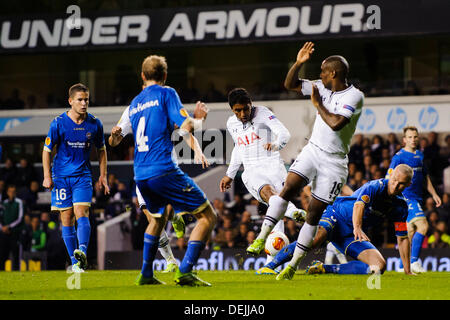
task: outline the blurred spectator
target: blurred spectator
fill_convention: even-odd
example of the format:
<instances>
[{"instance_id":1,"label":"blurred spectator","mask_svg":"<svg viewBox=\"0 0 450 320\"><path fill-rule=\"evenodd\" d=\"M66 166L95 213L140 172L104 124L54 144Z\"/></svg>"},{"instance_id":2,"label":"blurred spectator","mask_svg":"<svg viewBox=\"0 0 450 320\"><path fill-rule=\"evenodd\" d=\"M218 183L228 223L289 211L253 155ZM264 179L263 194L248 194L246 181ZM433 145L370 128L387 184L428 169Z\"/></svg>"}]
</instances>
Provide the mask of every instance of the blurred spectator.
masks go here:
<instances>
[{"instance_id":1,"label":"blurred spectator","mask_svg":"<svg viewBox=\"0 0 450 320\"><path fill-rule=\"evenodd\" d=\"M225 233L225 241L222 245L222 248L234 248L235 246L235 238L234 234L232 230L226 230Z\"/></svg>"},{"instance_id":2,"label":"blurred spectator","mask_svg":"<svg viewBox=\"0 0 450 320\"><path fill-rule=\"evenodd\" d=\"M373 160L371 156L364 156L363 161L363 165L364 165L363 169L364 177L365 178L370 180L371 175L371 171L370 168L373 163Z\"/></svg>"},{"instance_id":3,"label":"blurred spectator","mask_svg":"<svg viewBox=\"0 0 450 320\"><path fill-rule=\"evenodd\" d=\"M428 197L425 199L424 206L426 211L433 211L436 207L435 208L435 203L433 199L431 198L433 197Z\"/></svg>"},{"instance_id":4,"label":"blurred spectator","mask_svg":"<svg viewBox=\"0 0 450 320\"><path fill-rule=\"evenodd\" d=\"M351 145L350 150L348 156L349 162L356 164L359 168L362 164L363 152L363 147L362 145L363 141L363 137L361 134L357 134L353 136L354 143Z\"/></svg>"},{"instance_id":5,"label":"blurred spectator","mask_svg":"<svg viewBox=\"0 0 450 320\"><path fill-rule=\"evenodd\" d=\"M424 165L427 169L431 180L434 185L439 185L442 180L442 168L440 164L440 147L437 143L437 133L431 131L428 135L428 146L424 150Z\"/></svg>"},{"instance_id":6,"label":"blurred spectator","mask_svg":"<svg viewBox=\"0 0 450 320\"><path fill-rule=\"evenodd\" d=\"M65 269L66 262L62 257L66 257L66 261L68 258L68 255L61 234L61 230L60 215L58 215L58 222L50 221L48 222L46 231L47 235L47 268L50 270L58 270ZM41 217L41 223L44 224L44 223Z\"/></svg>"},{"instance_id":7,"label":"blurred spectator","mask_svg":"<svg viewBox=\"0 0 450 320\"><path fill-rule=\"evenodd\" d=\"M247 234L247 245L245 246L248 246L253 243L253 242L256 238L256 233L253 231L249 231Z\"/></svg>"},{"instance_id":8,"label":"blurred spectator","mask_svg":"<svg viewBox=\"0 0 450 320\"><path fill-rule=\"evenodd\" d=\"M442 163L442 167L445 168L449 166L450 166L450 135L447 135L445 139L445 141L446 145L440 148L440 155Z\"/></svg>"},{"instance_id":9,"label":"blurred spectator","mask_svg":"<svg viewBox=\"0 0 450 320\"><path fill-rule=\"evenodd\" d=\"M428 139L424 137L421 137L419 143L421 153L422 151L423 153L428 145Z\"/></svg>"},{"instance_id":10,"label":"blurred spectator","mask_svg":"<svg viewBox=\"0 0 450 320\"><path fill-rule=\"evenodd\" d=\"M381 153L384 146L384 143L382 137L379 135L375 135L372 140L371 148L372 150L372 154L371 152L373 163L380 163L381 161Z\"/></svg>"},{"instance_id":11,"label":"blurred spectator","mask_svg":"<svg viewBox=\"0 0 450 320\"><path fill-rule=\"evenodd\" d=\"M22 243L22 247L23 251L31 251L32 235L31 216L28 214L24 214L24 228L23 226L20 242Z\"/></svg>"},{"instance_id":12,"label":"blurred spectator","mask_svg":"<svg viewBox=\"0 0 450 320\"><path fill-rule=\"evenodd\" d=\"M48 231L49 225L52 221L51 220L50 213L45 211L42 211L40 215L40 225L41 229L45 231L46 232Z\"/></svg>"},{"instance_id":13,"label":"blurred spectator","mask_svg":"<svg viewBox=\"0 0 450 320\"><path fill-rule=\"evenodd\" d=\"M387 148L388 148L390 157L392 157L401 149L401 145L395 133L389 133L387 139L388 143Z\"/></svg>"},{"instance_id":14,"label":"blurred spectator","mask_svg":"<svg viewBox=\"0 0 450 320\"><path fill-rule=\"evenodd\" d=\"M235 238L235 247L238 248L246 248L247 246L247 233L250 231L247 223L243 222L242 221L239 225L239 232Z\"/></svg>"},{"instance_id":15,"label":"blurred spectator","mask_svg":"<svg viewBox=\"0 0 450 320\"><path fill-rule=\"evenodd\" d=\"M241 216L240 224L246 224L249 231L253 231L257 232L258 231L258 227L254 222L253 224L251 213L248 211L244 211Z\"/></svg>"},{"instance_id":16,"label":"blurred spectator","mask_svg":"<svg viewBox=\"0 0 450 320\"><path fill-rule=\"evenodd\" d=\"M12 270L19 270L20 265L19 264L20 259L19 255L20 251L20 239L24 223L23 220L23 204L22 200L16 197L17 188L13 185L9 185L7 188L7 198L3 202L3 211L0 217L0 270L4 270L6 260L8 260L10 252L12 255Z\"/></svg>"},{"instance_id":17,"label":"blurred spectator","mask_svg":"<svg viewBox=\"0 0 450 320\"><path fill-rule=\"evenodd\" d=\"M30 164L26 158L21 158L19 162L19 165L17 169L17 177L16 175L15 184L20 192L22 188L26 188L31 185L30 184L32 180L37 180L37 173L32 164Z\"/></svg>"},{"instance_id":18,"label":"blurred spectator","mask_svg":"<svg viewBox=\"0 0 450 320\"><path fill-rule=\"evenodd\" d=\"M11 95L9 98L8 97L4 103L5 108L3 109L23 109L25 105L23 100L20 99L19 94L19 90L17 89L13 89L12 93L11 91Z\"/></svg>"},{"instance_id":19,"label":"blurred spectator","mask_svg":"<svg viewBox=\"0 0 450 320\"><path fill-rule=\"evenodd\" d=\"M214 240L214 242L222 247L226 246L228 241L227 238L227 234L226 236L227 231L231 231L232 235L232 239L233 238L238 234L238 232L234 227L232 223L232 219L230 217L226 216L224 217L223 218L223 223L222 227L219 227L217 231L216 235L213 240Z\"/></svg>"},{"instance_id":20,"label":"blurred spectator","mask_svg":"<svg viewBox=\"0 0 450 320\"><path fill-rule=\"evenodd\" d=\"M187 246L186 242L184 238L185 237L181 237L176 240L176 244L177 248L176 246L177 249L182 251L186 250Z\"/></svg>"},{"instance_id":21,"label":"blurred spectator","mask_svg":"<svg viewBox=\"0 0 450 320\"><path fill-rule=\"evenodd\" d=\"M5 167L1 169L0 174L0 179L4 181L6 185L14 184L16 177L17 173L17 169L13 161L9 158L8 157L5 161Z\"/></svg>"},{"instance_id":22,"label":"blurred spectator","mask_svg":"<svg viewBox=\"0 0 450 320\"><path fill-rule=\"evenodd\" d=\"M37 202L38 197L39 185L38 181L31 181L29 187L30 188L22 188L22 190L18 192L18 197L24 201L24 204L27 212L29 212L35 209Z\"/></svg>"},{"instance_id":23,"label":"blurred spectator","mask_svg":"<svg viewBox=\"0 0 450 320\"><path fill-rule=\"evenodd\" d=\"M32 252L43 251L46 249L47 240L47 236L45 232L41 229L39 217L36 217L36 216L31 219L32 235L31 250Z\"/></svg>"},{"instance_id":24,"label":"blurred spectator","mask_svg":"<svg viewBox=\"0 0 450 320\"><path fill-rule=\"evenodd\" d=\"M236 216L240 215L239 216L245 211L247 205L245 200L244 199L242 194L235 194L234 196L234 200L230 203L228 204L228 208L233 217L233 220Z\"/></svg>"},{"instance_id":25,"label":"blurred spectator","mask_svg":"<svg viewBox=\"0 0 450 320\"><path fill-rule=\"evenodd\" d=\"M104 190L102 186L99 182L100 181L96 181L94 185L93 200L92 202L96 209L105 209L111 196L107 194L105 196L104 191Z\"/></svg>"},{"instance_id":26,"label":"blurred spectator","mask_svg":"<svg viewBox=\"0 0 450 320\"><path fill-rule=\"evenodd\" d=\"M1 179L0 180L0 203L5 199L6 195L5 185L5 181Z\"/></svg>"},{"instance_id":27,"label":"blurred spectator","mask_svg":"<svg viewBox=\"0 0 450 320\"><path fill-rule=\"evenodd\" d=\"M450 245L450 235L447 234L447 224L443 221L439 221L437 224L435 229L433 233L428 239L428 243L429 247L434 248L448 248Z\"/></svg>"},{"instance_id":28,"label":"blurred spectator","mask_svg":"<svg viewBox=\"0 0 450 320\"><path fill-rule=\"evenodd\" d=\"M437 225L438 220L439 222L439 217L437 212L433 210L434 211L430 211L427 215L427 218L429 226L429 228L427 234L427 235L431 235L434 231Z\"/></svg>"}]
</instances>

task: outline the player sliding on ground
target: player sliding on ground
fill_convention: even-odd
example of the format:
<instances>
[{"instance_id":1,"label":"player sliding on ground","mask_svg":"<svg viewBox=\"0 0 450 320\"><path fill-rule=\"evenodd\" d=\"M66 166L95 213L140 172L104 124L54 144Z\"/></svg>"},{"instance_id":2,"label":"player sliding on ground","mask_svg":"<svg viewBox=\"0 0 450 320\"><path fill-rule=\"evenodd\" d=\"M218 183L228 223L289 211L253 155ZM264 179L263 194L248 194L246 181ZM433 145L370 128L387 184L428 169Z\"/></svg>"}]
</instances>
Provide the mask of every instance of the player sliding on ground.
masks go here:
<instances>
[{"instance_id":1,"label":"player sliding on ground","mask_svg":"<svg viewBox=\"0 0 450 320\"><path fill-rule=\"evenodd\" d=\"M168 217L167 204L171 204L177 214L192 213L197 219L197 223L191 233L185 255L174 277L176 284L192 286L211 286L208 282L204 281L192 272L193 267L196 263L216 222L216 213L204 194L191 178L182 172L172 157L173 144L171 138L176 125L183 136L196 129L200 129L203 121L209 112L203 103L197 103L194 112L194 119L190 117L188 113L183 107L178 95L174 89L164 86L167 76L167 64L164 57L152 55L143 60L141 76L145 87L139 95L134 98L130 105L123 113L121 119L126 122L130 121L135 143L134 166L135 180L150 213L151 220L144 236L143 263L142 269L136 281L137 284L165 284L153 275L153 263L158 247L159 239Z\"/></svg>"},{"instance_id":2,"label":"player sliding on ground","mask_svg":"<svg viewBox=\"0 0 450 320\"><path fill-rule=\"evenodd\" d=\"M287 172L279 152L289 142L290 134L286 128L269 109L263 106L254 106L248 92L243 88L235 88L228 93L228 102L234 114L227 120L227 129L235 144L233 149L229 166L225 176L220 181L220 189L222 193L229 188L242 163L244 167L242 175L242 181L252 196L260 202L268 205L271 197L281 191ZM296 207L289 201L285 215L298 222L303 222L306 215L305 211ZM284 232L284 222L281 220L276 223L274 230ZM268 261L272 256L268 255Z\"/></svg>"},{"instance_id":3,"label":"player sliding on ground","mask_svg":"<svg viewBox=\"0 0 450 320\"><path fill-rule=\"evenodd\" d=\"M395 231L401 258L405 266L405 274L413 274L410 267L410 243L407 233L406 220L408 213L406 200L402 194L403 190L410 185L413 175L413 171L409 166L402 164L395 168L390 178L370 181L357 190L350 196L338 197L334 203L326 208L320 221L318 231L314 238L312 248L318 248L327 240L342 252L356 260L341 264L324 264L316 259L307 269L306 274L326 273L349 274L368 274L376 272L384 273L387 263L381 254L370 241L366 234L368 228L381 224L385 218L394 223ZM274 269L291 259L296 246L295 241L277 254L273 261L263 267L267 269ZM291 280L295 273L286 273L277 275L277 280Z\"/></svg>"},{"instance_id":4,"label":"player sliding on ground","mask_svg":"<svg viewBox=\"0 0 450 320\"><path fill-rule=\"evenodd\" d=\"M314 50L314 44L308 41L298 52L296 61L287 74L285 81L285 87L302 95L309 95L317 113L311 137L290 168L283 188L279 195L275 195L270 198L268 210L257 239L246 249L249 254L259 254L264 248L264 242L276 223L282 218L289 202L293 200L307 184L311 183L312 197L307 210L306 221L301 228L293 257L286 269L279 274L292 277L301 260L310 249L323 212L328 205L333 203L347 179L348 171L348 158L349 146L362 110L363 100L363 93L347 82L349 67L348 62L341 56L330 56L322 62L320 76L321 80L313 81L298 79L298 73L303 64L309 60Z\"/></svg>"},{"instance_id":5,"label":"player sliding on ground","mask_svg":"<svg viewBox=\"0 0 450 320\"><path fill-rule=\"evenodd\" d=\"M75 84L69 90L69 102L71 109L57 117L51 122L49 131L45 141L42 157L44 179L43 186L51 190L51 211L60 211L62 226L62 237L71 260L73 272L83 272L87 267L87 252L90 234L89 209L93 192L91 167L89 159L92 145L97 148L100 168L99 182L104 189L105 194L109 194L109 188L107 182L107 158L102 122L87 112L89 101L89 89L82 84ZM53 161L52 169L50 169L51 153L56 146L57 151ZM77 224L76 230L74 217L76 218Z\"/></svg>"}]
</instances>

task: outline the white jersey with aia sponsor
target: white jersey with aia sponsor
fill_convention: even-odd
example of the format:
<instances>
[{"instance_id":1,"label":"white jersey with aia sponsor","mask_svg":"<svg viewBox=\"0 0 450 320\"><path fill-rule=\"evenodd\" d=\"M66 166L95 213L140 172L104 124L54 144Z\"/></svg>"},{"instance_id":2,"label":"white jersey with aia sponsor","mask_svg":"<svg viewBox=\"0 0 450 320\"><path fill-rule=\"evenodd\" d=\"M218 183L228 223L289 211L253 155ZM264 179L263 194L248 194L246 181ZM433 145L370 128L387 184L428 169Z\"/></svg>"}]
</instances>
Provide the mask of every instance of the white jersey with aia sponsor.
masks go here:
<instances>
[{"instance_id":1,"label":"white jersey with aia sponsor","mask_svg":"<svg viewBox=\"0 0 450 320\"><path fill-rule=\"evenodd\" d=\"M263 106L254 106L252 109L252 115L251 120L246 123L241 122L235 115L231 116L227 122L227 129L233 139L235 145L233 150L229 168L226 175L233 179L241 164L243 164L245 170L265 164L267 165L272 164L277 166L283 162L279 152L287 143L290 138L290 133L286 128L269 109ZM263 146L270 142L278 150L274 151L265 150Z\"/></svg>"},{"instance_id":2,"label":"white jersey with aia sponsor","mask_svg":"<svg viewBox=\"0 0 450 320\"><path fill-rule=\"evenodd\" d=\"M349 123L340 130L334 131L326 123L318 113L317 113L310 141L312 143L324 151L331 153L336 153L344 155L348 154L351 140L355 131L357 123L362 111L364 97L363 93L352 85L344 90L334 92L324 87L321 80L314 81L302 80L302 91L303 95L312 95L312 83L314 83L318 89L324 106L330 113L341 115L348 119Z\"/></svg>"}]
</instances>

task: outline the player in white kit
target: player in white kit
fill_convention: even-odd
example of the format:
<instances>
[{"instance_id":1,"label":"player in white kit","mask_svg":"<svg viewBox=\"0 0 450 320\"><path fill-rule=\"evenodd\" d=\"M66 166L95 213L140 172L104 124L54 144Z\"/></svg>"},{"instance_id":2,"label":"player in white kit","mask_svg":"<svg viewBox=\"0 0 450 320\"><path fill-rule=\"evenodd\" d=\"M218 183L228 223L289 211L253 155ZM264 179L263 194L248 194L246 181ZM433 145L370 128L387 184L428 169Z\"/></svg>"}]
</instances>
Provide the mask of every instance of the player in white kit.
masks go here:
<instances>
[{"instance_id":1,"label":"player in white kit","mask_svg":"<svg viewBox=\"0 0 450 320\"><path fill-rule=\"evenodd\" d=\"M323 61L321 67L320 80L311 81L298 78L298 73L303 64L308 61L314 51L314 46L313 42L307 42L298 52L296 61L289 70L284 83L287 90L295 91L302 95L309 95L317 113L311 137L290 168L283 189L279 195L271 198L267 215L272 219L265 219L260 233L254 243L246 251L253 254L260 252L263 247L264 240L273 228L273 220L277 221L281 219L289 201L296 196L305 185L311 183L312 198L307 211L306 221L301 229L293 256L287 267L277 276L277 280L284 279L292 279L301 260L310 249L314 237L317 230L319 221L325 208L334 201L346 181L348 173L348 154L351 140L362 110L364 94L352 85L347 84L347 77L349 68L348 62L341 56L330 56Z\"/></svg>"},{"instance_id":2,"label":"player in white kit","mask_svg":"<svg viewBox=\"0 0 450 320\"><path fill-rule=\"evenodd\" d=\"M220 180L220 188L222 192L229 188L242 163L244 169L242 180L247 189L253 197L264 204L269 205L270 198L281 191L287 172L279 151L286 145L290 138L290 133L286 128L266 106L253 106L249 93L243 88L235 88L229 92L228 97L229 104L234 114L227 120L227 129L235 144L228 169L225 176ZM300 222L304 221L306 215L305 211L296 207L293 203L288 202L285 216ZM284 220L274 221L275 229L284 232Z\"/></svg>"}]
</instances>

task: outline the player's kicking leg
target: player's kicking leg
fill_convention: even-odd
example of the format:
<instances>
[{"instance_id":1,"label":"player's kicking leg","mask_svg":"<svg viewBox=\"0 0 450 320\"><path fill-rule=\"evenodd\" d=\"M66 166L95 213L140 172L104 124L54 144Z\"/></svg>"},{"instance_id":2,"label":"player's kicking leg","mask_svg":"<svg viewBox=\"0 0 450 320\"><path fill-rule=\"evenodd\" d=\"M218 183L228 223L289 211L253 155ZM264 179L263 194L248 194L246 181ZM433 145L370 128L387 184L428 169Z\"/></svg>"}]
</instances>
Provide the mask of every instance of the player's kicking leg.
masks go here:
<instances>
[{"instance_id":1,"label":"player's kicking leg","mask_svg":"<svg viewBox=\"0 0 450 320\"><path fill-rule=\"evenodd\" d=\"M411 271L417 273L421 273L426 272L418 260L420 256L422 245L428 229L428 223L425 217L419 217L412 222L407 224L408 231L408 235L410 239L411 245Z\"/></svg>"},{"instance_id":2,"label":"player's kicking leg","mask_svg":"<svg viewBox=\"0 0 450 320\"><path fill-rule=\"evenodd\" d=\"M187 249L183 259L178 269L175 274L174 280L177 285L186 286L212 286L209 283L201 279L191 271L197 262L201 252L204 249L206 242L209 238L216 223L216 214L210 203L206 201L206 206L199 213L193 213L197 220L197 224L192 231L189 239Z\"/></svg>"},{"instance_id":3,"label":"player's kicking leg","mask_svg":"<svg viewBox=\"0 0 450 320\"><path fill-rule=\"evenodd\" d=\"M263 251L265 242L268 236L275 226L283 217L288 208L290 201L295 198L302 188L307 184L304 178L294 173L289 172L283 189L279 195L275 194L268 199L269 206L265 218L261 227L261 231L255 240L247 249L247 253L253 255L258 255Z\"/></svg>"}]
</instances>

